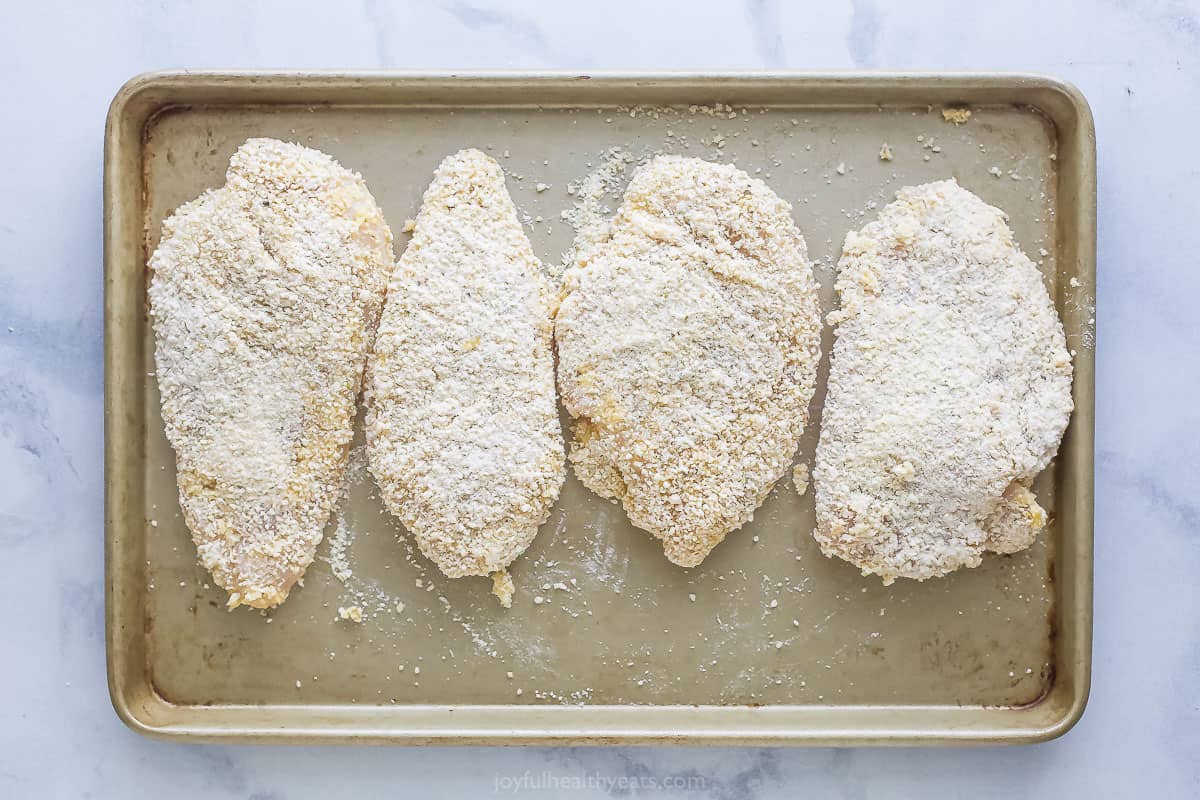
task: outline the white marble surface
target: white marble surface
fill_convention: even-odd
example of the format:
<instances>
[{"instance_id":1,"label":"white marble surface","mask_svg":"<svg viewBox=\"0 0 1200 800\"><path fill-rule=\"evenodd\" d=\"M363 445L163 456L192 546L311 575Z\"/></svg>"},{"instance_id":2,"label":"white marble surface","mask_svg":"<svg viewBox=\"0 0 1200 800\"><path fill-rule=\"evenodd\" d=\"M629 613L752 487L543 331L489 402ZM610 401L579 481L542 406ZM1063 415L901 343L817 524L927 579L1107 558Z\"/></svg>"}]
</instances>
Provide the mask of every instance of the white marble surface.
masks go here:
<instances>
[{"instance_id":1,"label":"white marble surface","mask_svg":"<svg viewBox=\"0 0 1200 800\"><path fill-rule=\"evenodd\" d=\"M1200 421L1197 399L1200 332L1193 304L1200 294L1197 129L1200 124L1200 6L1195 2L881 2L630 2L455 0L421 3L212 0L179 4L115 0L109 3L6 2L0 34L5 179L0 189L0 558L6 566L0 586L0 698L0 797L125 797L137 789L148 796L285 798L327 796L354 788L368 796L407 796L416 785L435 787L432 797L492 794L497 775L699 776L715 798L958 796L1185 797L1200 792ZM1076 729L1056 742L1029 748L938 750L252 748L163 744L127 732L110 709L105 686L102 577L101 138L106 104L122 82L137 72L166 67L683 69L840 68L1038 70L1078 83L1093 104L1099 137L1100 264L1097 416L1095 674L1090 708ZM597 788L572 793L579 797L609 794Z\"/></svg>"}]
</instances>

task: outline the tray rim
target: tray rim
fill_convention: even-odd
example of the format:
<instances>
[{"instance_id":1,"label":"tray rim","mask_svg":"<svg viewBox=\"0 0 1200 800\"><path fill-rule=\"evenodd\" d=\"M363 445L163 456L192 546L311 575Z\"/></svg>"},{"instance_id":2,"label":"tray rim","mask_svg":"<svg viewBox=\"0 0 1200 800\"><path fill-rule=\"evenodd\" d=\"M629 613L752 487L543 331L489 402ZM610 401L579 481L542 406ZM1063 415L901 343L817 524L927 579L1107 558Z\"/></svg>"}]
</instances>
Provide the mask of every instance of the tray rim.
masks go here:
<instances>
[{"instance_id":1,"label":"tray rim","mask_svg":"<svg viewBox=\"0 0 1200 800\"><path fill-rule=\"evenodd\" d=\"M1058 219L1060 264L1072 265L1085 291L1095 297L1096 203L1095 126L1090 108L1080 89L1056 77L1031 73L841 71L630 72L174 70L143 73L127 81L112 99L105 125L103 189L104 259L105 620L106 660L110 699L119 718L134 731L156 738L216 742L589 745L674 744L725 745L923 745L1031 743L1057 738L1072 728L1084 713L1090 689L1093 588L1094 349L1080 349L1073 390L1076 407L1059 457L1072 483L1069 534L1064 520L1057 551L1055 674L1048 692L1028 707L900 706L469 705L347 706L336 705L178 706L159 696L145 670L141 596L128 567L145 527L132 524L140 512L130 493L142 437L141 377L132 373L123 357L140 344L129 314L143 311L124 294L121 264L144 259L141 173L131 174L130 163L140 164L145 126L165 108L190 105L394 105L395 101L370 100L382 91L425 92L430 98L474 84L514 97L502 106L564 104L576 93L590 94L595 105L612 105L619 90L742 93L790 87L801 92L795 106L847 106L915 104L981 95L1035 108L1053 123L1059 134L1059 187ZM561 99L514 101L532 85ZM820 97L856 97L839 102L805 102L805 91ZM411 103L407 105L458 106L461 102Z\"/></svg>"}]
</instances>

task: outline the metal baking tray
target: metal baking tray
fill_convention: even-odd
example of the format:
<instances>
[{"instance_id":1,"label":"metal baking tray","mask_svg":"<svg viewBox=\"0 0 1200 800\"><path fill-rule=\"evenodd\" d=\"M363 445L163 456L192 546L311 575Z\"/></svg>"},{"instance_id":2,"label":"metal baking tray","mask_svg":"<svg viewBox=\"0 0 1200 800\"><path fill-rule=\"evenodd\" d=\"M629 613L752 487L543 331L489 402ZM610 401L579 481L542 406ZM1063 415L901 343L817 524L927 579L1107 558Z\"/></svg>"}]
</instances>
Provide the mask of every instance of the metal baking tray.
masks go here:
<instances>
[{"instance_id":1,"label":"metal baking tray","mask_svg":"<svg viewBox=\"0 0 1200 800\"><path fill-rule=\"evenodd\" d=\"M1088 695L1091 639L1095 247L1095 142L1089 107L1076 89L1054 79L1028 75L868 74L628 75L185 73L148 74L131 80L112 101L104 140L107 652L111 701L126 724L152 736L231 741L454 743L920 744L1033 742L1061 735L1080 717ZM447 580L415 553L400 525L385 513L356 450L344 500L302 587L274 612L224 611L224 596L199 567L177 504L173 455L163 435L146 310L146 262L170 210L222 181L229 155L249 136L275 136L324 150L363 175L404 248L403 230L441 157L463 146L483 147L501 162L535 248L552 272L573 239L572 220L613 208L636 162L658 152L678 152L739 164L791 202L814 259L825 312L831 311L833 268L845 233L864 224L902 186L950 176L1007 212L1019 243L1041 266L1076 354L1073 417L1058 457L1034 487L1053 520L1033 549L923 584L902 580L889 587L821 554L812 539L813 499L783 479L749 525L728 538L699 569L684 570L667 563L656 540L630 527L621 509L587 492L572 476L534 545L511 569L519 591L512 610L499 608L485 579ZM798 460L811 464L820 418L827 357ZM943 119L947 107L972 110L964 125ZM353 605L363 610L361 624L340 617Z\"/></svg>"}]
</instances>

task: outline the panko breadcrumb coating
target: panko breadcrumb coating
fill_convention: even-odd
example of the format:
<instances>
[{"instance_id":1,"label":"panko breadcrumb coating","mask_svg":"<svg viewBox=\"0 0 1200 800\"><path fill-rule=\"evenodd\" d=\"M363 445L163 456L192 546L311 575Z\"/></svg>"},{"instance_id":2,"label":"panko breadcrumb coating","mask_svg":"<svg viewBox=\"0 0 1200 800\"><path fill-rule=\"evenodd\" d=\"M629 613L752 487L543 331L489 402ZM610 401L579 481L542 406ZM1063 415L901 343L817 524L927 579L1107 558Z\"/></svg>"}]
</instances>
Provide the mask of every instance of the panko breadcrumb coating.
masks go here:
<instances>
[{"instance_id":1,"label":"panko breadcrumb coating","mask_svg":"<svg viewBox=\"0 0 1200 800\"><path fill-rule=\"evenodd\" d=\"M980 564L983 551L1010 553L1029 547L1047 520L1028 487L1056 453L1071 412L1072 368L1063 329L1036 267L1016 246L1003 214L951 180L902 189L874 222L846 237L836 285L842 308L829 316L837 330L814 472L818 541L826 556L838 556L890 583L897 577L924 579Z\"/></svg>"},{"instance_id":2,"label":"panko breadcrumb coating","mask_svg":"<svg viewBox=\"0 0 1200 800\"><path fill-rule=\"evenodd\" d=\"M565 474L564 448L555 399L549 292L496 162L478 150L464 150L443 160L424 196L410 242L393 273L374 351L369 361L366 394L368 459L386 505L414 536L422 552L450 578L500 572L529 546L557 497Z\"/></svg>"},{"instance_id":3,"label":"panko breadcrumb coating","mask_svg":"<svg viewBox=\"0 0 1200 800\"><path fill-rule=\"evenodd\" d=\"M791 207L764 184L736 168L684 157L660 156L635 174L606 233L584 243L566 276L555 328L559 357L559 384L564 405L576 420L570 459L579 478L598 495L621 500L632 523L662 540L666 558L681 566L697 566L726 535L751 519L773 485L791 465L807 416L819 355L820 319L816 288L804 241L791 218Z\"/></svg>"},{"instance_id":4,"label":"panko breadcrumb coating","mask_svg":"<svg viewBox=\"0 0 1200 800\"><path fill-rule=\"evenodd\" d=\"M163 237L149 264L152 274L149 292L156 343L157 376L166 434L175 450L181 507L203 564L229 594L228 605L266 608L282 603L314 557L344 474L366 354L375 330L392 261L392 236L363 180L321 152L269 139L250 139L231 157L226 184L179 208L163 225Z\"/></svg>"}]
</instances>

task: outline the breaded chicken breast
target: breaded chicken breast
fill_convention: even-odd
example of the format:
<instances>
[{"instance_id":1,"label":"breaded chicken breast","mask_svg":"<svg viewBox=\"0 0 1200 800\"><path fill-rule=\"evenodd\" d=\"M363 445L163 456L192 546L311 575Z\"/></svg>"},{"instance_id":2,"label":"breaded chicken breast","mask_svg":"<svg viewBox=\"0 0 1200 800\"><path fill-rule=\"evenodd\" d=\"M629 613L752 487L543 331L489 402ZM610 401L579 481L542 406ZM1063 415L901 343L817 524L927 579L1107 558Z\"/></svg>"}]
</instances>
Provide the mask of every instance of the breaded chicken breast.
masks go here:
<instances>
[{"instance_id":1,"label":"breaded chicken breast","mask_svg":"<svg viewBox=\"0 0 1200 800\"><path fill-rule=\"evenodd\" d=\"M819 359L820 318L816 287L803 238L792 220L790 206L762 183L737 168L684 157L660 156L636 173L606 233L580 246L576 263L567 271L555 326L561 397L575 421L570 460L581 481L602 496L621 500L632 523L662 540L665 557L683 567L697 566L727 534L745 524L792 462L805 423Z\"/></svg>"},{"instance_id":2,"label":"breaded chicken breast","mask_svg":"<svg viewBox=\"0 0 1200 800\"><path fill-rule=\"evenodd\" d=\"M157 376L167 437L176 451L180 503L203 564L229 595L228 606L272 607L282 602L311 562L342 481L366 356L375 330L392 261L392 236L363 180L321 152L269 139L250 139L231 158L226 184L179 208L164 224L161 241L151 260L150 304L156 343Z\"/></svg>"},{"instance_id":3,"label":"breaded chicken breast","mask_svg":"<svg viewBox=\"0 0 1200 800\"><path fill-rule=\"evenodd\" d=\"M565 477L564 448L555 399L549 292L506 187L500 165L478 150L465 150L446 158L437 170L416 219L412 239L392 274L379 332L368 367L366 392L368 460L388 509L400 519L424 552L449 578L500 572L529 546L547 516Z\"/></svg>"},{"instance_id":4,"label":"breaded chicken breast","mask_svg":"<svg viewBox=\"0 0 1200 800\"><path fill-rule=\"evenodd\" d=\"M1030 546L1047 519L1028 486L1055 455L1072 409L1072 368L1063 329L1036 267L1017 247L1003 213L950 180L902 189L874 222L846 237L836 285L842 308L829 316L836 335L814 473L817 521L816 537L825 555L841 557L890 584L896 577L926 579L980 564L983 551L1010 553Z\"/></svg>"}]
</instances>

